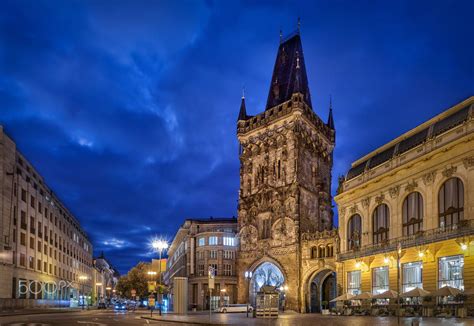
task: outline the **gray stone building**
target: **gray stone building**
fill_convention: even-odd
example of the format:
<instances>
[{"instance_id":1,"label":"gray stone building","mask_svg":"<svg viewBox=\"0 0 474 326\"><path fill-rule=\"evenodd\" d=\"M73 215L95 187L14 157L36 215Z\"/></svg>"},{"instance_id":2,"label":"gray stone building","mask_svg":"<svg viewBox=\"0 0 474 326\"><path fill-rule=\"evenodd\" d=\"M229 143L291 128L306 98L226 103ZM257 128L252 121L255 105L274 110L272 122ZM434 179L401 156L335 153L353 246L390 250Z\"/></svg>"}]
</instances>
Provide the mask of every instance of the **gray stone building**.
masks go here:
<instances>
[{"instance_id":1,"label":"gray stone building","mask_svg":"<svg viewBox=\"0 0 474 326\"><path fill-rule=\"evenodd\" d=\"M47 185L43 178L18 150L15 143L0 126L0 241L0 308L19 307L42 305L68 305L76 303L81 293L90 295L92 283L92 244L77 220Z\"/></svg>"},{"instance_id":2,"label":"gray stone building","mask_svg":"<svg viewBox=\"0 0 474 326\"><path fill-rule=\"evenodd\" d=\"M264 111L254 116L248 115L245 100L242 99L237 125L237 135L240 145L240 184L238 214L240 249L237 262L239 301L255 303L255 295L264 284L282 288L281 304L295 311L319 311L322 301L328 301L335 296L335 273L334 250L337 246L337 233L333 229L333 215L331 203L331 171L333 163L333 151L335 144L335 129L331 105L327 122L323 122L312 106L300 34L298 30L287 37L281 39L271 80L267 103ZM251 279L245 278L245 272L252 273Z\"/></svg>"},{"instance_id":3,"label":"gray stone building","mask_svg":"<svg viewBox=\"0 0 474 326\"><path fill-rule=\"evenodd\" d=\"M236 268L235 263L237 251L237 218L214 218L204 219L187 219L178 231L168 251L168 259L166 272L164 276L164 281L169 287L169 296L171 306L173 301L173 277L188 277L188 302L189 308L208 309L210 304L214 307L226 303L235 303L237 299L237 291ZM216 270L215 283L215 288L210 294L208 284L208 273L209 265Z\"/></svg>"}]
</instances>

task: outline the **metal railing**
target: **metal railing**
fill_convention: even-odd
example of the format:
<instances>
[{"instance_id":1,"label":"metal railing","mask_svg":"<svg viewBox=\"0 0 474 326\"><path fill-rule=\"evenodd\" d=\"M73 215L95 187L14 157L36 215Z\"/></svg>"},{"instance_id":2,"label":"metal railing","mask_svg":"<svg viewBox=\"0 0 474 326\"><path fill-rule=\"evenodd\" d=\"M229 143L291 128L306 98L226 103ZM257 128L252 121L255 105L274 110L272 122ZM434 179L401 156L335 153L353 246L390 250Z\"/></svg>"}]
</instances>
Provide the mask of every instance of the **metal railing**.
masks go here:
<instances>
[{"instance_id":1,"label":"metal railing","mask_svg":"<svg viewBox=\"0 0 474 326\"><path fill-rule=\"evenodd\" d=\"M338 259L340 261L378 254L397 250L397 247L400 242L402 248L407 248L425 245L436 242L468 236L474 234L474 220L463 220L458 223L451 225L419 232L413 235L406 236L390 239L382 243L368 245L348 251L339 254Z\"/></svg>"}]
</instances>

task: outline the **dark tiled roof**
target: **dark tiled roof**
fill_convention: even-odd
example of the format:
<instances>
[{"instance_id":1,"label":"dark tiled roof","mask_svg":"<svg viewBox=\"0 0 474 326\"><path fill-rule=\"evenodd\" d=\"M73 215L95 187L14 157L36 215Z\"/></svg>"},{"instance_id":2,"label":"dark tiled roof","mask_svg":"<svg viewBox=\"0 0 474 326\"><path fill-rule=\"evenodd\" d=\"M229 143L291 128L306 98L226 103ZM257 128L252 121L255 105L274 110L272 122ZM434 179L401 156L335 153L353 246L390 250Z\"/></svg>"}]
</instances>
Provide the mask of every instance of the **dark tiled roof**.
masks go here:
<instances>
[{"instance_id":1,"label":"dark tiled roof","mask_svg":"<svg viewBox=\"0 0 474 326\"><path fill-rule=\"evenodd\" d=\"M312 107L308 83L303 52L300 35L299 33L294 33L285 39L280 45L275 63L268 97L267 101L266 110L278 105L291 99L292 94L299 92L303 94L305 99L306 104ZM298 70L297 68L298 63L300 68Z\"/></svg>"},{"instance_id":2,"label":"dark tiled roof","mask_svg":"<svg viewBox=\"0 0 474 326\"><path fill-rule=\"evenodd\" d=\"M400 142L398 149L397 154L401 154L423 143L426 139L428 135L429 129L430 128L426 128L421 131L407 138Z\"/></svg>"},{"instance_id":3,"label":"dark tiled roof","mask_svg":"<svg viewBox=\"0 0 474 326\"><path fill-rule=\"evenodd\" d=\"M438 121L434 126L433 131L433 136L436 136L462 123L467 120L469 112L469 106L466 106L466 107L447 117L442 120Z\"/></svg>"},{"instance_id":4,"label":"dark tiled roof","mask_svg":"<svg viewBox=\"0 0 474 326\"><path fill-rule=\"evenodd\" d=\"M365 161L350 169L347 174L347 179L351 179L363 173L367 164L367 161Z\"/></svg>"},{"instance_id":5,"label":"dark tiled roof","mask_svg":"<svg viewBox=\"0 0 474 326\"><path fill-rule=\"evenodd\" d=\"M395 146L391 146L391 147L381 152L370 158L369 164L368 167L369 169L379 165L387 161L391 158L393 157Z\"/></svg>"},{"instance_id":6,"label":"dark tiled roof","mask_svg":"<svg viewBox=\"0 0 474 326\"><path fill-rule=\"evenodd\" d=\"M248 116L247 117L246 108L245 99L246 98L242 97L240 109L238 119L238 121L242 120L246 120Z\"/></svg>"},{"instance_id":7,"label":"dark tiled roof","mask_svg":"<svg viewBox=\"0 0 474 326\"><path fill-rule=\"evenodd\" d=\"M469 110L472 105L466 105L466 106L441 120L434 123L424 129L401 141L393 145L389 148L373 156L354 167L349 170L347 174L347 180L351 179L363 173L368 163L368 169L370 169L386 162L396 156L402 154L415 147L425 142L429 137L431 138L436 136L465 122L469 117ZM432 133L430 136L429 132L432 127Z\"/></svg>"},{"instance_id":8,"label":"dark tiled roof","mask_svg":"<svg viewBox=\"0 0 474 326\"><path fill-rule=\"evenodd\" d=\"M200 223L237 223L237 221L236 217L227 218L223 217L211 217L207 218L190 218L186 220L188 221Z\"/></svg>"}]
</instances>

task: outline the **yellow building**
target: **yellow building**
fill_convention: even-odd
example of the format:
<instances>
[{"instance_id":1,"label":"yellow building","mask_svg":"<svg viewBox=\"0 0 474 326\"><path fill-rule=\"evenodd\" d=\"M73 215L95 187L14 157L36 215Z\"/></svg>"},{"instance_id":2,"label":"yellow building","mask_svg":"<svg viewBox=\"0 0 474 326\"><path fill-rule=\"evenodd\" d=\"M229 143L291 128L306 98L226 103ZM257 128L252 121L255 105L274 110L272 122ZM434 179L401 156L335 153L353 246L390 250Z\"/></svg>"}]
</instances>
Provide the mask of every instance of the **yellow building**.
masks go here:
<instances>
[{"instance_id":1,"label":"yellow building","mask_svg":"<svg viewBox=\"0 0 474 326\"><path fill-rule=\"evenodd\" d=\"M336 200L339 212L340 251L338 258L337 282L343 293L358 293L363 292L380 293L388 289L405 292L418 286L432 292L446 285L461 289L474 289L474 193L474 96L462 102L420 125L354 162L345 178L341 179ZM397 284L397 247L400 253L400 284Z\"/></svg>"}]
</instances>

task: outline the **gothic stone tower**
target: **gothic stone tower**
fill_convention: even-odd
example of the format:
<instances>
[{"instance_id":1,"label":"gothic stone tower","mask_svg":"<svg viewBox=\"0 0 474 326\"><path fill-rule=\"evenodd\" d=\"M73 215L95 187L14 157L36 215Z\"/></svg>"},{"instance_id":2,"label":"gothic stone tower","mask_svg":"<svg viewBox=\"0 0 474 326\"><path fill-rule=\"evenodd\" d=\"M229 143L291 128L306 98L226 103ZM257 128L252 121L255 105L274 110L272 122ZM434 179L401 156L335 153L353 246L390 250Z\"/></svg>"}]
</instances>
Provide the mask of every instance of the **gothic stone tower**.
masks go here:
<instances>
[{"instance_id":1,"label":"gothic stone tower","mask_svg":"<svg viewBox=\"0 0 474 326\"><path fill-rule=\"evenodd\" d=\"M331 173L335 133L331 110L326 124L313 112L300 35L298 31L281 41L274 68L266 107L265 111L255 116L247 115L245 101L243 97L237 123L237 134L240 145L240 186L238 212L240 247L237 263L237 268L239 287L239 302L254 301L254 295L264 280L272 285L288 285L286 296L286 309L302 311L303 301L301 297L302 277L302 235L332 229L331 188ZM245 271L253 272L253 279L249 281L244 278ZM263 270L261 266L273 266ZM278 274L283 277L283 281L278 278Z\"/></svg>"}]
</instances>

